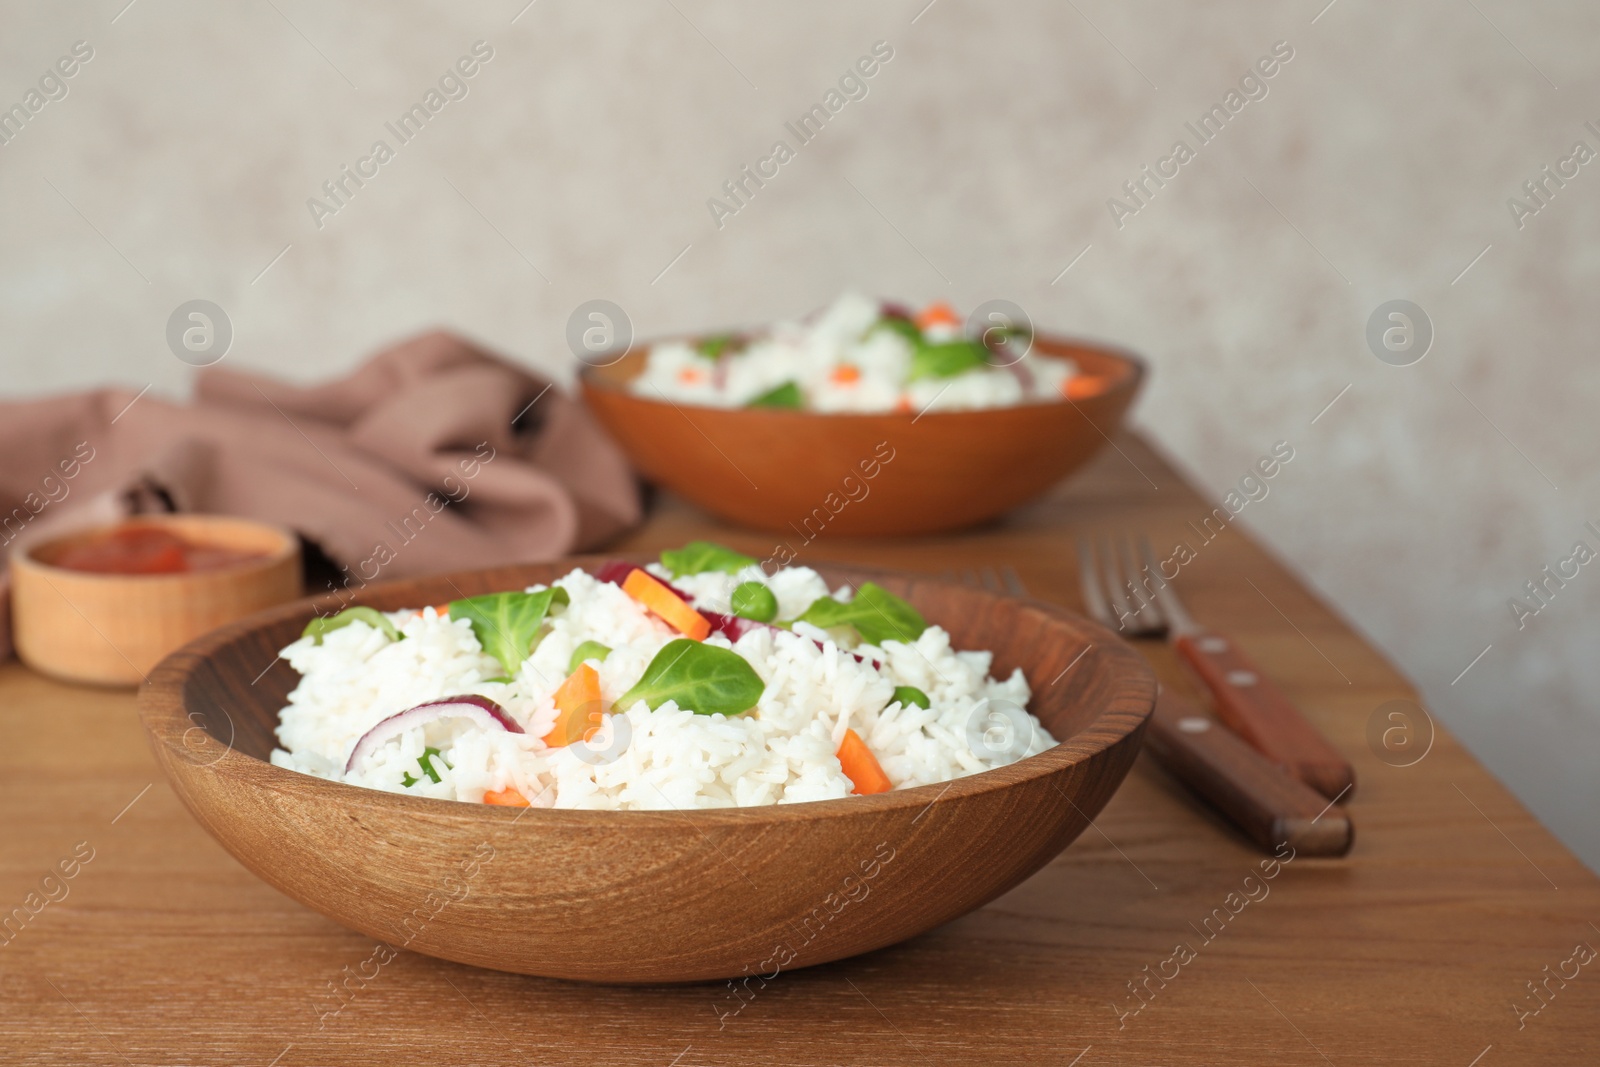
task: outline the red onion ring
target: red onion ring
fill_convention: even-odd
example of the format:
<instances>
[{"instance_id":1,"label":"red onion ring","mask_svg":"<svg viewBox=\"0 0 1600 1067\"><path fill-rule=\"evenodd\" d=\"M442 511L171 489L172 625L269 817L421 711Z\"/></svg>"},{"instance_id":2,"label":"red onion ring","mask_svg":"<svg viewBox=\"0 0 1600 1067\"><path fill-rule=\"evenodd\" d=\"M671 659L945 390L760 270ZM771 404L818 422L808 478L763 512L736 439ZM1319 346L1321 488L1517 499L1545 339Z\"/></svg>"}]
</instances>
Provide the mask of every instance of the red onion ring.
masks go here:
<instances>
[{"instance_id":1,"label":"red onion ring","mask_svg":"<svg viewBox=\"0 0 1600 1067\"><path fill-rule=\"evenodd\" d=\"M447 718L466 718L485 728L495 728L512 733L526 733L497 702L482 696L469 694L444 698L424 703L385 718L368 730L356 743L344 768L347 775L381 745L409 729Z\"/></svg>"}]
</instances>

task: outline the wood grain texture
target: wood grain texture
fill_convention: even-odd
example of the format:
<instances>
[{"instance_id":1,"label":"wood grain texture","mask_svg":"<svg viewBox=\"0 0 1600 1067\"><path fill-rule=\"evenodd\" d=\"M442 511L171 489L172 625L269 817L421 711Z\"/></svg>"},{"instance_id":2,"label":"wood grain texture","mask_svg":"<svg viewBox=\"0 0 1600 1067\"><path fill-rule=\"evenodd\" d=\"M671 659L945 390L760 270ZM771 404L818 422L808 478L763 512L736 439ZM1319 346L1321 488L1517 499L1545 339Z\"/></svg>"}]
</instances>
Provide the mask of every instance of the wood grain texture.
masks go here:
<instances>
[{"instance_id":1,"label":"wood grain texture","mask_svg":"<svg viewBox=\"0 0 1600 1067\"><path fill-rule=\"evenodd\" d=\"M500 808L404 796L335 783L268 765L278 710L300 676L276 656L333 597L304 600L223 628L187 646L157 667L139 697L142 718L169 782L204 826L241 862L281 891L343 924L428 955L525 974L620 983L698 981L801 968L893 944L964 914L1031 876L1085 829L1127 774L1155 697L1154 675L1138 656L1096 624L986 592L883 572L829 567L823 571L831 586L876 581L949 630L954 648L992 650L997 675L1021 668L1037 694L1029 706L1061 744L1021 762L945 783L839 800L710 811L619 812ZM355 599L391 611L551 581L578 565L597 572L604 557L376 584Z\"/></svg>"},{"instance_id":2,"label":"wood grain texture","mask_svg":"<svg viewBox=\"0 0 1600 1067\"><path fill-rule=\"evenodd\" d=\"M635 349L614 365L585 368L580 383L587 403L643 474L725 519L748 527L803 537L825 530L830 537L922 534L964 528L995 517L1039 495L1100 451L1115 432L1143 382L1144 365L1130 354L1089 343L1040 336L1035 341L1035 355L1071 359L1103 384L1103 392L1072 401L976 411L824 415L777 409L720 409L687 405L627 391L623 384L641 370L646 349Z\"/></svg>"},{"instance_id":3,"label":"wood grain texture","mask_svg":"<svg viewBox=\"0 0 1600 1067\"><path fill-rule=\"evenodd\" d=\"M262 560L218 570L156 575L124 575L81 572L51 565L65 548L103 534L110 527L95 527L37 544L29 543L12 551L12 618L18 655L35 669L69 681L128 686L139 685L163 657L199 635L256 611L297 598L302 593L299 541L285 529L229 516L185 514L140 516L138 524L166 527L190 542L262 555Z\"/></svg>"},{"instance_id":4,"label":"wood grain texture","mask_svg":"<svg viewBox=\"0 0 1600 1067\"><path fill-rule=\"evenodd\" d=\"M1256 750L1328 799L1344 799L1355 787L1354 771L1347 760L1305 719L1267 673L1226 638L1212 633L1176 636L1173 647L1209 690L1217 716Z\"/></svg>"},{"instance_id":5,"label":"wood grain texture","mask_svg":"<svg viewBox=\"0 0 1600 1067\"><path fill-rule=\"evenodd\" d=\"M129 694L59 685L13 664L0 668L0 724L8 747L0 788L0 916L19 905L81 840L96 857L0 951L0 1060L46 1065L204 1065L591 1064L630 1067L1018 1064L1089 1067L1391 1064L1426 1067L1593 1065L1600 1047L1600 974L1588 967L1520 1028L1512 1003L1531 1004L1525 983L1560 965L1580 940L1600 945L1600 884L1441 727L1420 763L1391 767L1368 747L1367 722L1386 701L1418 697L1384 658L1248 539L1229 529L1183 567L1183 595L1196 615L1232 635L1355 766L1362 783L1349 808L1361 831L1349 855L1336 861L1298 857L1208 940L1197 929L1262 879L1258 849L1144 756L1084 836L1030 879L983 908L889 949L750 983L618 988L516 976L399 952L389 963L373 963L377 945L281 895L232 859L190 816L157 770ZM1210 509L1140 439L1123 436L1068 485L996 526L961 537L795 544L807 565L827 558L936 574L1010 562L1034 595L1079 610L1074 538L1101 530L1148 529L1159 550ZM721 527L669 497L622 548L647 552L705 535L765 558L775 539ZM1127 984L1160 969L1181 941L1197 955L1141 1007ZM1144 650L1167 686L1193 696L1194 686L1168 647Z\"/></svg>"}]
</instances>

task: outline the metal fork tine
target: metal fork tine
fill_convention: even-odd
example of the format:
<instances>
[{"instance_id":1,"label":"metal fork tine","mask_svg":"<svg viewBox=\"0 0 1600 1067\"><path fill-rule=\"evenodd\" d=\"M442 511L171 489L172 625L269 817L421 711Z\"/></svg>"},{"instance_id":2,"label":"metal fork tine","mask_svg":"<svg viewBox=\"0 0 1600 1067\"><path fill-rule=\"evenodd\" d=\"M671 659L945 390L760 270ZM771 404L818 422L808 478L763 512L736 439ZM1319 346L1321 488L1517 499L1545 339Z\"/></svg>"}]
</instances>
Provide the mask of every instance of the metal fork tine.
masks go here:
<instances>
[{"instance_id":1,"label":"metal fork tine","mask_svg":"<svg viewBox=\"0 0 1600 1067\"><path fill-rule=\"evenodd\" d=\"M1108 627L1117 627L1117 622L1113 617L1102 588L1093 549L1086 537L1078 540L1078 551L1080 570L1080 585L1085 608L1092 619Z\"/></svg>"},{"instance_id":2,"label":"metal fork tine","mask_svg":"<svg viewBox=\"0 0 1600 1067\"><path fill-rule=\"evenodd\" d=\"M993 567L985 566L980 570L980 577L983 588L988 591L997 593L1002 592L1001 582Z\"/></svg>"},{"instance_id":3,"label":"metal fork tine","mask_svg":"<svg viewBox=\"0 0 1600 1067\"><path fill-rule=\"evenodd\" d=\"M1145 586L1142 566L1137 557L1133 540L1125 534L1118 538L1118 550L1125 575L1137 631L1143 633L1165 632L1167 625L1152 597L1151 590Z\"/></svg>"},{"instance_id":4,"label":"metal fork tine","mask_svg":"<svg viewBox=\"0 0 1600 1067\"><path fill-rule=\"evenodd\" d=\"M1128 629L1130 623L1137 624L1140 616L1127 596L1128 586L1124 580L1118 554L1104 537L1097 543L1097 554L1101 562L1111 606L1116 617L1118 630Z\"/></svg>"},{"instance_id":5,"label":"metal fork tine","mask_svg":"<svg viewBox=\"0 0 1600 1067\"><path fill-rule=\"evenodd\" d=\"M1080 539L1078 546L1081 582L1085 607L1091 617L1132 637L1162 636L1168 631L1168 621L1149 595L1151 591L1142 583L1142 569L1132 539L1121 533L1110 537L1098 537L1093 544L1086 538Z\"/></svg>"}]
</instances>

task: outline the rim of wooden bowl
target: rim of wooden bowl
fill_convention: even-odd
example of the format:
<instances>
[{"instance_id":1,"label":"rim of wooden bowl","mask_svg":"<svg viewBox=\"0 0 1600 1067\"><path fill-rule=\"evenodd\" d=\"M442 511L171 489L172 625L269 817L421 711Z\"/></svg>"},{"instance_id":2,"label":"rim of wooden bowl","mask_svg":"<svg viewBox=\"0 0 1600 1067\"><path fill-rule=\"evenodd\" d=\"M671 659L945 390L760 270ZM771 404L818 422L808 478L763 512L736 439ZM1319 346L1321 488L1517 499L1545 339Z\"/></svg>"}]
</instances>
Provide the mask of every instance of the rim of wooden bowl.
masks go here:
<instances>
[{"instance_id":1,"label":"rim of wooden bowl","mask_svg":"<svg viewBox=\"0 0 1600 1067\"><path fill-rule=\"evenodd\" d=\"M254 519L219 514L178 512L163 514L134 515L110 522L97 523L28 540L13 546L9 557L13 566L29 568L53 577L79 582L117 583L121 582L162 583L185 582L250 574L276 567L299 553L299 538L288 528ZM62 567L37 557L36 552L84 540L129 525L141 525L183 528L246 528L275 535L279 544L256 560L211 570L147 574L133 574L88 571ZM220 547L237 547L219 542L202 542Z\"/></svg>"},{"instance_id":2,"label":"rim of wooden bowl","mask_svg":"<svg viewBox=\"0 0 1600 1067\"><path fill-rule=\"evenodd\" d=\"M719 333L701 333L660 337L632 344L620 353L606 353L607 363L583 361L576 375L581 387L624 396L643 403L689 408L699 412L743 412L755 410L774 418L887 419L910 421L953 418L1013 411L1019 407L1043 407L1055 404L1072 405L1065 399L991 408L968 408L918 413L900 411L824 412L778 408L730 408L669 399L631 392L625 386L642 371L645 357L654 345L671 342L696 343ZM1030 353L1056 359L1072 359L1075 351L1112 361L1119 369L1110 387L1094 398L1137 393L1149 369L1144 358L1131 350L1109 342L1036 331Z\"/></svg>"},{"instance_id":3,"label":"rim of wooden bowl","mask_svg":"<svg viewBox=\"0 0 1600 1067\"><path fill-rule=\"evenodd\" d=\"M372 584L351 600L329 595L304 598L257 613L206 634L165 658L151 673L139 696L140 719L151 741L178 762L220 773L248 786L342 805L414 812L432 819L516 821L526 810L542 824L579 826L601 819L680 819L687 814L718 824L745 825L756 822L794 823L847 816L854 812L882 812L923 807L1008 788L1067 770L1142 732L1156 700L1156 676L1144 659L1108 628L1051 604L1024 597L1011 597L905 572L823 563L817 568L831 583L841 577L869 580L887 578L959 589L993 600L1032 606L1046 619L1075 627L1086 639L1086 647L1104 651L1119 676L1113 696L1090 722L1050 748L1011 764L951 780L873 795L747 807L644 810L520 809L398 794L333 781L276 766L226 745L204 728L192 717L209 709L189 708L185 693L190 679L210 655L247 633L295 618L310 618L318 607L365 605L426 582L458 584L460 580L485 574L549 568L554 578L579 567L591 572L608 562L633 556L577 556L557 562L478 569ZM198 748L184 742L198 727L205 736Z\"/></svg>"}]
</instances>

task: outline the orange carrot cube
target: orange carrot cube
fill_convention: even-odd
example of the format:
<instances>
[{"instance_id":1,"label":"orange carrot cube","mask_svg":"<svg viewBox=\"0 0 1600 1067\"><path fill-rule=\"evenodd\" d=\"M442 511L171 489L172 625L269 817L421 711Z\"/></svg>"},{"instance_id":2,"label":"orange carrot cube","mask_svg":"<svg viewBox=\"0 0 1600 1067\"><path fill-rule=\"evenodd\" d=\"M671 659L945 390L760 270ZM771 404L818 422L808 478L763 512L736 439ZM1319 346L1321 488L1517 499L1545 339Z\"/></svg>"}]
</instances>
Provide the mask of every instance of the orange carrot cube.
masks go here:
<instances>
[{"instance_id":1,"label":"orange carrot cube","mask_svg":"<svg viewBox=\"0 0 1600 1067\"><path fill-rule=\"evenodd\" d=\"M646 608L688 638L698 641L704 640L712 630L708 620L654 577L642 569L635 569L624 579L622 589Z\"/></svg>"},{"instance_id":2,"label":"orange carrot cube","mask_svg":"<svg viewBox=\"0 0 1600 1067\"><path fill-rule=\"evenodd\" d=\"M915 317L915 324L921 329L925 331L931 326L961 326L961 320L954 310L947 302L937 301L922 309Z\"/></svg>"},{"instance_id":3,"label":"orange carrot cube","mask_svg":"<svg viewBox=\"0 0 1600 1067\"><path fill-rule=\"evenodd\" d=\"M854 784L853 794L866 795L887 792L892 788L892 784L868 746L853 729L847 729L837 753L843 772Z\"/></svg>"},{"instance_id":4,"label":"orange carrot cube","mask_svg":"<svg viewBox=\"0 0 1600 1067\"><path fill-rule=\"evenodd\" d=\"M1079 374L1065 380L1061 385L1060 390L1063 396L1070 400L1080 400L1099 395L1106 390L1107 382L1103 377Z\"/></svg>"},{"instance_id":5,"label":"orange carrot cube","mask_svg":"<svg viewBox=\"0 0 1600 1067\"><path fill-rule=\"evenodd\" d=\"M557 690L554 699L558 714L554 725L542 740L549 747L563 747L581 739L587 741L601 728L603 705L598 674L592 666L586 662L579 665Z\"/></svg>"},{"instance_id":6,"label":"orange carrot cube","mask_svg":"<svg viewBox=\"0 0 1600 1067\"><path fill-rule=\"evenodd\" d=\"M495 806L521 807L523 808L530 807L530 803L519 791L512 787L497 791L489 791L484 794L483 803Z\"/></svg>"}]
</instances>

